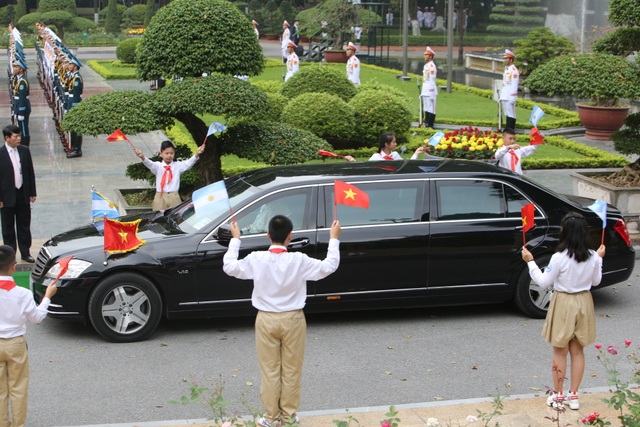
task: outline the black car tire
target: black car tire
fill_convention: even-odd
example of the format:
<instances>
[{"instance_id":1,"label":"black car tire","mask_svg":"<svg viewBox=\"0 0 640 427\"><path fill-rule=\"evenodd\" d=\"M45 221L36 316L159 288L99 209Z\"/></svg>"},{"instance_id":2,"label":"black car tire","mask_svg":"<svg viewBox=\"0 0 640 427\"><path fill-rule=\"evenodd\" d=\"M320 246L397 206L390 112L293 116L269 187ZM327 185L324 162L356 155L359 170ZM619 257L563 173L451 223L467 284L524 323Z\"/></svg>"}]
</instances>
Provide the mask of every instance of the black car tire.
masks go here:
<instances>
[{"instance_id":1,"label":"black car tire","mask_svg":"<svg viewBox=\"0 0 640 427\"><path fill-rule=\"evenodd\" d=\"M550 287L545 290L541 289L538 285L534 283L530 276L528 268L525 266L520 275L516 284L515 301L517 307L524 313L533 318L545 318L546 316L552 293L553 287ZM536 264L544 271L550 259L549 257L542 257L536 260Z\"/></svg>"},{"instance_id":2,"label":"black car tire","mask_svg":"<svg viewBox=\"0 0 640 427\"><path fill-rule=\"evenodd\" d=\"M130 273L119 273L108 277L101 281L94 289L89 299L89 317L92 325L99 334L106 339L113 342L134 342L143 340L152 334L160 321L162 310L162 301L159 293L155 286L147 279L139 275Z\"/></svg>"}]
</instances>

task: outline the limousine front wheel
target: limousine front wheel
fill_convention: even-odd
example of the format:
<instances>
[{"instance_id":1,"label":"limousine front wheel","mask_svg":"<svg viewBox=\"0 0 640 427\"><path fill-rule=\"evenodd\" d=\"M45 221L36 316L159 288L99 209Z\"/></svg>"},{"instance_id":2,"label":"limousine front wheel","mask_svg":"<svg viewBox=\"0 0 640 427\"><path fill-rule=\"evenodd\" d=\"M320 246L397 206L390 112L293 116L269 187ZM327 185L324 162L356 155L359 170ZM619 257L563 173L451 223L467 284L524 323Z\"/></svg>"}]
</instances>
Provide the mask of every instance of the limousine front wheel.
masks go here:
<instances>
[{"instance_id":1,"label":"limousine front wheel","mask_svg":"<svg viewBox=\"0 0 640 427\"><path fill-rule=\"evenodd\" d=\"M106 339L115 342L133 342L145 339L154 331L161 318L162 302L159 292L149 280L136 274L128 273L120 273L108 277L100 282L91 294L89 301L89 315L91 323L98 333Z\"/></svg>"},{"instance_id":2,"label":"limousine front wheel","mask_svg":"<svg viewBox=\"0 0 640 427\"><path fill-rule=\"evenodd\" d=\"M544 290L531 279L528 268L525 266L520 275L516 286L515 299L516 306L524 313L533 318L545 318L547 313L552 294L552 286ZM544 271L549 261L549 257L542 257L536 260L536 264Z\"/></svg>"}]
</instances>

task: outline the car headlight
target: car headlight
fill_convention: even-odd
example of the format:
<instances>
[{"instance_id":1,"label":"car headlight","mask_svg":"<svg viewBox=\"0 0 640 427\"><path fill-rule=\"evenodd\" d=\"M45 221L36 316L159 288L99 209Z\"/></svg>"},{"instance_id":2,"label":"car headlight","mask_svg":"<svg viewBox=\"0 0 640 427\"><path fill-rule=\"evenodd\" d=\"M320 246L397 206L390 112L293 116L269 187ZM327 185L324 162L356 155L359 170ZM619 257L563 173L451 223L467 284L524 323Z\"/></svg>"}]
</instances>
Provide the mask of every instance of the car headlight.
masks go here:
<instances>
[{"instance_id":1,"label":"car headlight","mask_svg":"<svg viewBox=\"0 0 640 427\"><path fill-rule=\"evenodd\" d=\"M75 259L71 259L68 265L68 269L59 279L67 279L76 278L89 267L92 263L83 260ZM47 272L48 273L44 276L50 279L55 279L60 272L61 268L59 263L57 263Z\"/></svg>"}]
</instances>

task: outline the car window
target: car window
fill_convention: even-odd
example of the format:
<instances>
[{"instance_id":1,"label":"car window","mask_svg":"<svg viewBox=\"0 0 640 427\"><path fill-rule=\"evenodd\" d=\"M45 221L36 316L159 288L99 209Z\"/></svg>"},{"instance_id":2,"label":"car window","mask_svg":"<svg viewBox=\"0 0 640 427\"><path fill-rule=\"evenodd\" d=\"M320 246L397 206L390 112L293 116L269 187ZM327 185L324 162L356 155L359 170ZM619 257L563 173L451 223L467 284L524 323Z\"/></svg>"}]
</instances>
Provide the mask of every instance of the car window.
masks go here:
<instances>
[{"instance_id":1,"label":"car window","mask_svg":"<svg viewBox=\"0 0 640 427\"><path fill-rule=\"evenodd\" d=\"M422 207L423 181L401 181L397 182L354 183L357 187L368 195L370 204L368 209L356 208L337 204L337 216L341 226L389 224L395 223L414 222L420 221L422 214ZM330 212L326 212L327 218L334 218L334 186L327 186L325 190L325 205Z\"/></svg>"},{"instance_id":2,"label":"car window","mask_svg":"<svg viewBox=\"0 0 640 427\"><path fill-rule=\"evenodd\" d=\"M513 188L509 186L505 185L505 191L507 202L507 217L519 218L523 216L521 212L522 207L530 202L523 194Z\"/></svg>"},{"instance_id":3,"label":"car window","mask_svg":"<svg viewBox=\"0 0 640 427\"><path fill-rule=\"evenodd\" d=\"M456 220L498 218L504 217L503 200L503 187L501 183L491 181L473 180L443 180L436 182L436 186L438 210L438 220Z\"/></svg>"},{"instance_id":4,"label":"car window","mask_svg":"<svg viewBox=\"0 0 640 427\"><path fill-rule=\"evenodd\" d=\"M310 189L299 189L275 194L259 200L237 214L236 219L243 235L249 235L266 233L268 230L268 224L271 218L276 215L285 215L293 222L293 230L300 230L307 227L305 221L307 211L311 192Z\"/></svg>"}]
</instances>

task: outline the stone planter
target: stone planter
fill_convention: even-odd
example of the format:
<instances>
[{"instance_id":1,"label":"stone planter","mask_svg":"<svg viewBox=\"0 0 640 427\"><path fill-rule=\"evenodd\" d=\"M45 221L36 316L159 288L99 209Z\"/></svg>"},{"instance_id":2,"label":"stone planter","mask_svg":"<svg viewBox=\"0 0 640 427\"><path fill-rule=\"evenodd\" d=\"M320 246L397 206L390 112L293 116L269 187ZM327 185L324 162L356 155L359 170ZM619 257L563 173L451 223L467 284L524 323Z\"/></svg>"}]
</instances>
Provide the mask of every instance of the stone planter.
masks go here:
<instances>
[{"instance_id":1,"label":"stone planter","mask_svg":"<svg viewBox=\"0 0 640 427\"><path fill-rule=\"evenodd\" d=\"M601 175L615 172L618 169L611 169L610 171L598 172L591 172L571 173L573 188L573 194L578 196L602 200L617 207L623 215L629 231L634 241L637 241L640 237L638 224L640 220L640 187L614 187L590 177L596 175Z\"/></svg>"},{"instance_id":2,"label":"stone planter","mask_svg":"<svg viewBox=\"0 0 640 427\"><path fill-rule=\"evenodd\" d=\"M324 58L326 62L335 63L346 63L348 59L346 51L342 50L324 50L323 52Z\"/></svg>"},{"instance_id":3,"label":"stone planter","mask_svg":"<svg viewBox=\"0 0 640 427\"><path fill-rule=\"evenodd\" d=\"M628 116L630 107L626 106L614 107L601 107L582 104L577 104L579 117L586 130L585 137L594 140L610 140L612 134L623 126L625 118Z\"/></svg>"},{"instance_id":4,"label":"stone planter","mask_svg":"<svg viewBox=\"0 0 640 427\"><path fill-rule=\"evenodd\" d=\"M121 215L127 215L147 213L152 211L152 206L132 206L128 204L124 196L126 194L130 194L139 192L142 190L146 190L146 188L139 188L135 189L115 189L116 198L119 206L119 210Z\"/></svg>"}]
</instances>

